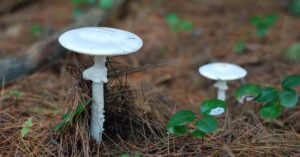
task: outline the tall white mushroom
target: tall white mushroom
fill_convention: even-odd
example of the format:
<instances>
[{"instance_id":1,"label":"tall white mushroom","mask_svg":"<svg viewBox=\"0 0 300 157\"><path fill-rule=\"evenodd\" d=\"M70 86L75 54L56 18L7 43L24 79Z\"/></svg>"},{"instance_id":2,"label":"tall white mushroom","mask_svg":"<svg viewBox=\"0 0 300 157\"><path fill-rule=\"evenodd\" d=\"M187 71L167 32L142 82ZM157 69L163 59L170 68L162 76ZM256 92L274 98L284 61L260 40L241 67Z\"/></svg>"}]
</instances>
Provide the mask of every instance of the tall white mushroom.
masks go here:
<instances>
[{"instance_id":1,"label":"tall white mushroom","mask_svg":"<svg viewBox=\"0 0 300 157\"><path fill-rule=\"evenodd\" d=\"M225 101L226 99L226 90L228 89L227 82L227 81L239 79L244 78L247 74L246 70L239 66L234 64L226 63L212 63L201 66L199 69L199 73L205 77L214 80L216 80L216 83L214 85L218 90L217 95L217 99Z\"/></svg>"},{"instance_id":2,"label":"tall white mushroom","mask_svg":"<svg viewBox=\"0 0 300 157\"><path fill-rule=\"evenodd\" d=\"M103 84L108 81L107 76L107 69L105 65L107 56L126 55L137 51L143 46L143 42L137 35L123 30L105 27L87 27L85 28L81 28L68 31L62 34L59 38L59 43L64 47L69 50L82 54L94 56L94 65L88 69L83 72L83 78L87 80L91 80L93 82L92 87L92 93L93 101L91 114L90 133L91 137L99 143L101 142L102 138L104 119L104 93Z\"/></svg>"}]
</instances>

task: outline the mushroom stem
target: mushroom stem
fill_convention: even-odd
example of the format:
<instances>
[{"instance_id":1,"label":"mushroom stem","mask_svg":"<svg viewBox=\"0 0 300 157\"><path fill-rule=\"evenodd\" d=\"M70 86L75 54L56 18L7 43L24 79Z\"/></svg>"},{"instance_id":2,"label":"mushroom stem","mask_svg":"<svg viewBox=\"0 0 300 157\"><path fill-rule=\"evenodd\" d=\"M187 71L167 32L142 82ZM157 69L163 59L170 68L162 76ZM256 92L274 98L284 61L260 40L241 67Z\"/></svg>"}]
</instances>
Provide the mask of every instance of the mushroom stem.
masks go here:
<instances>
[{"instance_id":1,"label":"mushroom stem","mask_svg":"<svg viewBox=\"0 0 300 157\"><path fill-rule=\"evenodd\" d=\"M227 83L226 81L218 80L214 85L217 89L218 90L217 93L217 98L220 100L225 101L226 99L226 91L228 88Z\"/></svg>"},{"instance_id":2,"label":"mushroom stem","mask_svg":"<svg viewBox=\"0 0 300 157\"><path fill-rule=\"evenodd\" d=\"M88 69L83 72L83 75L84 79L93 81L92 88L92 93L93 101L91 114L90 133L91 137L98 143L100 143L102 139L103 128L104 120L105 122L104 115L104 86L102 85L108 81L107 78L107 69L105 65L106 59L106 57L100 56L95 56L94 59L94 65Z\"/></svg>"}]
</instances>

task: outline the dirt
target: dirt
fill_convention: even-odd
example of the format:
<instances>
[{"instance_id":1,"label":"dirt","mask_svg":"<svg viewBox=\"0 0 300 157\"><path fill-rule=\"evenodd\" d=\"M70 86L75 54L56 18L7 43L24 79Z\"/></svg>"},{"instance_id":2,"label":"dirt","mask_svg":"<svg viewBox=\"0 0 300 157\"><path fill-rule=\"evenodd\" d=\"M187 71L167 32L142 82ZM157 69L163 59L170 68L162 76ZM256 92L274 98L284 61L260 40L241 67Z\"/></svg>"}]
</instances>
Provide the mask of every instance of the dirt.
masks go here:
<instances>
[{"instance_id":1,"label":"dirt","mask_svg":"<svg viewBox=\"0 0 300 157\"><path fill-rule=\"evenodd\" d=\"M264 86L271 86L280 87L281 80L287 75L300 73L300 62L291 62L285 59L284 52L291 44L299 42L300 32L300 19L289 15L279 1L269 0L262 1L256 0L249 1L231 0L226 1L218 0L209 1L199 0L178 1L168 0L145 0L143 1L130 1L126 14L111 18L109 22L104 25L123 29L133 32L140 36L144 42L143 48L138 53L128 56L114 57L109 60L122 64L135 67L147 65L154 65L155 67L129 75L128 82L134 89L142 89L148 98L154 95L162 101L172 105L169 109L171 113L176 110L189 108L197 111L201 102L216 95L213 81L208 80L198 74L198 67L204 64L217 61L235 63L247 69L248 73L245 82L259 83ZM68 106L71 90L76 81L69 73L68 67L74 58L71 53L57 64L24 78L2 89L0 108L0 126L13 128L0 139L6 139L3 143L13 145L18 142L9 140L19 136L18 131L24 121L29 117L34 117L34 122L42 121L50 126L54 126ZM0 57L2 58L13 55L18 56L35 41L42 40L48 36L75 21L72 12L73 6L67 1L54 0L50 1L41 0L22 7L17 10L0 15ZM230 155L231 149L236 156L245 156L257 151L263 151L254 147L249 140L261 140L253 137L269 129L268 123L257 121L243 125L244 130L237 126L253 108L245 107L241 110L236 108L237 103L234 97L234 90L243 82L233 81L229 83L230 88L228 92L228 103L235 118L233 126L238 128L236 134L243 136L242 132L248 130L249 141L249 152L243 151L240 145L231 143L230 149L225 145L219 144L214 146ZM281 134L273 138L277 140L289 135L288 132L299 139L300 124L298 120L300 111L299 104L297 108L286 110L277 122L275 127L282 129L285 134ZM278 21L269 31L265 38L260 38L255 35L255 28L249 22L250 18L257 15L263 16L270 13L277 13ZM180 17L192 21L195 27L193 31L177 33L171 31L164 18L169 12L176 12ZM197 141L192 141L179 138L179 145L175 145L170 152L161 152L156 148L164 144L153 144L153 150L131 149L147 156L151 154L170 156L198 156L192 153L184 155L185 146L181 145L183 140L189 143L201 143ZM234 43L241 40L252 46L245 53L237 54L233 51ZM30 31L31 27L38 24L45 30L41 37L34 37ZM278 153L284 156L294 155L300 152L286 149L282 146ZM7 93L12 90L21 91L26 95L19 98L11 97ZM115 156L125 150L115 148L115 152L104 152L108 156ZM36 107L41 107L48 110L44 113L29 112ZM26 151L22 146L12 146L17 154ZM209 152L212 148L199 148L196 152ZM261 126L254 132L249 131L251 127ZM268 156L273 153L263 152L261 156ZM11 122L15 122L15 126L8 126ZM163 139L171 140L167 134ZM216 153L211 156L218 156L220 151ZM0 146L0 150L5 150L4 146ZM251 115L249 119L256 119ZM289 141L282 141L282 145ZM300 145L297 141L294 145ZM276 130L270 131L275 134Z\"/></svg>"}]
</instances>

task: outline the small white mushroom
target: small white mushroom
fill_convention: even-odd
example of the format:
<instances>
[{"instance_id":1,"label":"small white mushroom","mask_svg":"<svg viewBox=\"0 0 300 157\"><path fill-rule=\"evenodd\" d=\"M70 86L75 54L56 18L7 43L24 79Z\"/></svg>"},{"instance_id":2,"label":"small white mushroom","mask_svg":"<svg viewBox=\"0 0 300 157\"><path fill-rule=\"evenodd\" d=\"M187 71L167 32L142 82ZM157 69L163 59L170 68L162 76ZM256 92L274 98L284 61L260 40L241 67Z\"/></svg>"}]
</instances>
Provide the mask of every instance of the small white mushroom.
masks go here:
<instances>
[{"instance_id":1,"label":"small white mushroom","mask_svg":"<svg viewBox=\"0 0 300 157\"><path fill-rule=\"evenodd\" d=\"M59 43L64 47L69 50L82 54L94 56L94 65L88 69L83 72L83 78L87 80L91 80L93 82L92 87L92 93L93 101L91 114L90 133L91 137L97 141L97 144L101 142L102 138L104 119L104 95L103 84L108 81L107 76L107 69L105 65L106 57L109 56L126 55L137 51L143 46L143 42L137 35L123 30L105 27L87 27L85 28L81 28L68 31L62 34L59 38Z\"/></svg>"},{"instance_id":2,"label":"small white mushroom","mask_svg":"<svg viewBox=\"0 0 300 157\"><path fill-rule=\"evenodd\" d=\"M234 64L226 63L211 63L201 66L199 69L199 73L205 77L217 81L214 85L218 90L217 95L217 99L225 101L226 99L226 90L228 89L227 82L228 81L233 80L240 79L244 78L247 74L246 70L239 66Z\"/></svg>"}]
</instances>

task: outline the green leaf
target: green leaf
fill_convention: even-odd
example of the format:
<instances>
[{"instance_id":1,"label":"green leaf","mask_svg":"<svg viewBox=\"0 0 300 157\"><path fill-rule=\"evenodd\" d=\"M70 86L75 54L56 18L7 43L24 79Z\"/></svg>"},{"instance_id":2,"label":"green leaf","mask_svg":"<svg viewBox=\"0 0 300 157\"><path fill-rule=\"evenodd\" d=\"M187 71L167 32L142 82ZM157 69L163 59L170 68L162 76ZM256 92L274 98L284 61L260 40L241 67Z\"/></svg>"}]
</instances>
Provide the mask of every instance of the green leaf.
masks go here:
<instances>
[{"instance_id":1,"label":"green leaf","mask_svg":"<svg viewBox=\"0 0 300 157\"><path fill-rule=\"evenodd\" d=\"M95 4L96 2L96 0L85 0L85 3L90 4Z\"/></svg>"},{"instance_id":2,"label":"green leaf","mask_svg":"<svg viewBox=\"0 0 300 157\"><path fill-rule=\"evenodd\" d=\"M275 119L280 116L280 115L282 111L282 107L275 102L270 102L272 103L269 103L263 106L259 109L260 116L264 119L271 120Z\"/></svg>"},{"instance_id":3,"label":"green leaf","mask_svg":"<svg viewBox=\"0 0 300 157\"><path fill-rule=\"evenodd\" d=\"M72 12L74 17L79 17L83 15L84 11L82 9L78 8L74 8Z\"/></svg>"},{"instance_id":4,"label":"green leaf","mask_svg":"<svg viewBox=\"0 0 300 157\"><path fill-rule=\"evenodd\" d=\"M256 98L260 95L261 89L260 85L254 84L245 84L241 86L235 91L235 95L238 101L242 103L244 102L244 99L246 99L246 101L252 100Z\"/></svg>"},{"instance_id":5,"label":"green leaf","mask_svg":"<svg viewBox=\"0 0 300 157\"><path fill-rule=\"evenodd\" d=\"M81 1L83 0L70 0L70 1L73 5L77 5L83 2Z\"/></svg>"},{"instance_id":6,"label":"green leaf","mask_svg":"<svg viewBox=\"0 0 300 157\"><path fill-rule=\"evenodd\" d=\"M205 132L199 131L200 130L196 130L192 132L192 137L197 138L202 138L206 135Z\"/></svg>"},{"instance_id":7,"label":"green leaf","mask_svg":"<svg viewBox=\"0 0 300 157\"><path fill-rule=\"evenodd\" d=\"M166 127L169 133L174 134L178 136L186 135L188 132L188 128L187 130L186 126L176 126L168 124L167 127Z\"/></svg>"},{"instance_id":8,"label":"green leaf","mask_svg":"<svg viewBox=\"0 0 300 157\"><path fill-rule=\"evenodd\" d=\"M182 110L177 112L173 115L172 115L168 123L169 125L176 126L181 126L187 124L189 122L190 122L194 121L196 117L195 113L189 110Z\"/></svg>"},{"instance_id":9,"label":"green leaf","mask_svg":"<svg viewBox=\"0 0 300 157\"><path fill-rule=\"evenodd\" d=\"M28 132L29 132L29 128L22 128L21 131L21 135L23 139L25 136L27 136Z\"/></svg>"},{"instance_id":10,"label":"green leaf","mask_svg":"<svg viewBox=\"0 0 300 157\"><path fill-rule=\"evenodd\" d=\"M122 157L129 157L129 154L127 153L123 153L119 156Z\"/></svg>"},{"instance_id":11,"label":"green leaf","mask_svg":"<svg viewBox=\"0 0 300 157\"><path fill-rule=\"evenodd\" d=\"M220 115L225 112L226 112L227 106L227 105L224 101L217 99L209 99L211 100L207 100L202 103L200 107L200 113L203 115Z\"/></svg>"},{"instance_id":12,"label":"green leaf","mask_svg":"<svg viewBox=\"0 0 300 157\"><path fill-rule=\"evenodd\" d=\"M289 60L290 61L299 61L300 59L300 44L298 43L291 45L285 52L285 58Z\"/></svg>"},{"instance_id":13,"label":"green leaf","mask_svg":"<svg viewBox=\"0 0 300 157\"><path fill-rule=\"evenodd\" d=\"M258 26L261 22L261 18L257 16L254 17L250 19L250 23L254 26Z\"/></svg>"},{"instance_id":14,"label":"green leaf","mask_svg":"<svg viewBox=\"0 0 300 157\"><path fill-rule=\"evenodd\" d=\"M75 111L74 116L78 116L84 111L87 104L89 104L92 100L93 99L88 99L86 102L82 103L81 103L77 106Z\"/></svg>"},{"instance_id":15,"label":"green leaf","mask_svg":"<svg viewBox=\"0 0 300 157\"><path fill-rule=\"evenodd\" d=\"M287 1L288 3L287 8L288 6L288 10L292 15L296 16L300 16L300 0L291 0Z\"/></svg>"},{"instance_id":16,"label":"green leaf","mask_svg":"<svg viewBox=\"0 0 300 157\"><path fill-rule=\"evenodd\" d=\"M23 127L25 127L29 128L33 126L32 119L32 117L29 118L24 122Z\"/></svg>"},{"instance_id":17,"label":"green leaf","mask_svg":"<svg viewBox=\"0 0 300 157\"><path fill-rule=\"evenodd\" d=\"M267 32L267 28L263 27L258 27L256 30L256 34L258 37L262 37L266 36Z\"/></svg>"},{"instance_id":18,"label":"green leaf","mask_svg":"<svg viewBox=\"0 0 300 157\"><path fill-rule=\"evenodd\" d=\"M72 120L74 115L73 113L69 111L70 112L68 112L63 115L62 114L61 120L66 121L67 122Z\"/></svg>"},{"instance_id":19,"label":"green leaf","mask_svg":"<svg viewBox=\"0 0 300 157\"><path fill-rule=\"evenodd\" d=\"M291 75L286 77L285 77L281 84L282 84L282 88L286 89L290 88L294 88L295 87L300 86L300 75Z\"/></svg>"},{"instance_id":20,"label":"green leaf","mask_svg":"<svg viewBox=\"0 0 300 157\"><path fill-rule=\"evenodd\" d=\"M42 27L39 25L33 25L31 28L31 32L32 36L37 37L38 37L42 36L43 32L44 32Z\"/></svg>"},{"instance_id":21,"label":"green leaf","mask_svg":"<svg viewBox=\"0 0 300 157\"><path fill-rule=\"evenodd\" d=\"M178 27L180 27L180 31L192 31L194 27L193 23L191 21L183 20L180 22L180 26Z\"/></svg>"},{"instance_id":22,"label":"green leaf","mask_svg":"<svg viewBox=\"0 0 300 157\"><path fill-rule=\"evenodd\" d=\"M266 87L262 89L259 97L256 98L256 101L260 103L268 103L276 100L278 96L279 93L277 89L273 87Z\"/></svg>"},{"instance_id":23,"label":"green leaf","mask_svg":"<svg viewBox=\"0 0 300 157\"><path fill-rule=\"evenodd\" d=\"M166 21L168 25L172 26L176 26L180 24L180 20L179 16L175 13L170 13L165 16L165 21Z\"/></svg>"},{"instance_id":24,"label":"green leaf","mask_svg":"<svg viewBox=\"0 0 300 157\"><path fill-rule=\"evenodd\" d=\"M195 123L196 128L200 131L204 132L205 133L210 133L214 132L217 128L218 127L217 124L217 119L211 116L208 116L204 117Z\"/></svg>"},{"instance_id":25,"label":"green leaf","mask_svg":"<svg viewBox=\"0 0 300 157\"><path fill-rule=\"evenodd\" d=\"M33 125L32 121L32 117L29 118L24 122L22 126L21 133L22 138L25 138L23 137L27 136L28 133L30 129Z\"/></svg>"},{"instance_id":26,"label":"green leaf","mask_svg":"<svg viewBox=\"0 0 300 157\"><path fill-rule=\"evenodd\" d=\"M10 90L8 93L8 95L13 96L18 98L19 97L25 96L24 95L24 93L19 91L14 90Z\"/></svg>"},{"instance_id":27,"label":"green leaf","mask_svg":"<svg viewBox=\"0 0 300 157\"><path fill-rule=\"evenodd\" d=\"M68 124L68 123L64 121L62 122L61 122L54 126L54 128L53 128L55 132L58 132L63 130Z\"/></svg>"},{"instance_id":28,"label":"green leaf","mask_svg":"<svg viewBox=\"0 0 300 157\"><path fill-rule=\"evenodd\" d=\"M113 6L113 0L99 0L99 2L98 6L103 9L111 9Z\"/></svg>"},{"instance_id":29,"label":"green leaf","mask_svg":"<svg viewBox=\"0 0 300 157\"><path fill-rule=\"evenodd\" d=\"M241 41L237 41L234 45L234 49L233 47L235 53L240 54L244 52L245 52L246 48L247 48L245 43Z\"/></svg>"},{"instance_id":30,"label":"green leaf","mask_svg":"<svg viewBox=\"0 0 300 157\"><path fill-rule=\"evenodd\" d=\"M295 107L298 101L298 96L295 90L291 89L287 89L283 90L280 94L279 99L280 97L280 103L283 107L288 108L290 108Z\"/></svg>"}]
</instances>

